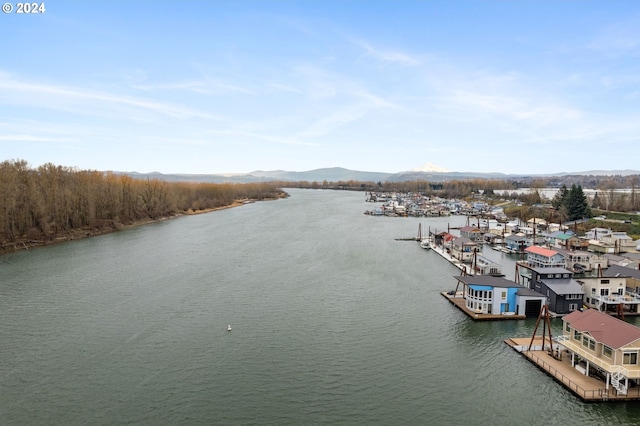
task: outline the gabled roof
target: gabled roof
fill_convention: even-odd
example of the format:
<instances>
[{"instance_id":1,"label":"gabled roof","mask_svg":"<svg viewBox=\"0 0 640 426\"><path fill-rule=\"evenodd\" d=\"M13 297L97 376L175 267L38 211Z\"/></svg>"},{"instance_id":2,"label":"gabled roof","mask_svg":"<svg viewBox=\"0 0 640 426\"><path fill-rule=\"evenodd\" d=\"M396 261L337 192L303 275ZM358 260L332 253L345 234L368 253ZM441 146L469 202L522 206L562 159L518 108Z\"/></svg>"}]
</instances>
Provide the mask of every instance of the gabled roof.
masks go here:
<instances>
[{"instance_id":1,"label":"gabled roof","mask_svg":"<svg viewBox=\"0 0 640 426\"><path fill-rule=\"evenodd\" d=\"M460 228L460 231L471 232L481 232L481 230L479 228L471 226L465 226Z\"/></svg>"},{"instance_id":2,"label":"gabled roof","mask_svg":"<svg viewBox=\"0 0 640 426\"><path fill-rule=\"evenodd\" d=\"M595 340L604 344L614 349L618 349L634 342L640 339L640 328L626 322L594 309L589 309L585 311L575 311L567 315L563 319L564 322L569 323L572 328L583 333L589 333Z\"/></svg>"},{"instance_id":3,"label":"gabled roof","mask_svg":"<svg viewBox=\"0 0 640 426\"><path fill-rule=\"evenodd\" d=\"M565 234L563 233L565 232L557 230L559 231L555 231L548 233L542 233L547 237L552 238L556 238L559 236Z\"/></svg>"},{"instance_id":4,"label":"gabled roof","mask_svg":"<svg viewBox=\"0 0 640 426\"><path fill-rule=\"evenodd\" d=\"M453 240L453 244L457 246L477 246L478 244L466 237L458 237Z\"/></svg>"},{"instance_id":5,"label":"gabled roof","mask_svg":"<svg viewBox=\"0 0 640 426\"><path fill-rule=\"evenodd\" d=\"M553 250L546 248L538 246L530 246L525 249L525 252L531 253L547 257L552 257L559 253L555 250Z\"/></svg>"},{"instance_id":6,"label":"gabled roof","mask_svg":"<svg viewBox=\"0 0 640 426\"><path fill-rule=\"evenodd\" d=\"M572 276L572 272L567 269L563 267L533 267L529 269L531 269L543 277L546 275L551 274L569 274L569 276Z\"/></svg>"},{"instance_id":7,"label":"gabled roof","mask_svg":"<svg viewBox=\"0 0 640 426\"><path fill-rule=\"evenodd\" d=\"M471 276L456 276L455 278L460 281L468 285L478 285L505 288L515 287L524 288L523 286L515 282L502 277L498 277L489 275L475 275Z\"/></svg>"},{"instance_id":8,"label":"gabled roof","mask_svg":"<svg viewBox=\"0 0 640 426\"><path fill-rule=\"evenodd\" d=\"M603 276L608 277L631 277L635 278L640 279L640 270L630 268L617 265L610 265L607 269L603 271Z\"/></svg>"},{"instance_id":9,"label":"gabled roof","mask_svg":"<svg viewBox=\"0 0 640 426\"><path fill-rule=\"evenodd\" d=\"M556 235L556 239L564 241L574 238L578 238L575 236L576 235L563 233L557 236Z\"/></svg>"},{"instance_id":10,"label":"gabled roof","mask_svg":"<svg viewBox=\"0 0 640 426\"><path fill-rule=\"evenodd\" d=\"M542 279L542 282L557 295L585 294L582 287L576 280L570 279Z\"/></svg>"}]
</instances>

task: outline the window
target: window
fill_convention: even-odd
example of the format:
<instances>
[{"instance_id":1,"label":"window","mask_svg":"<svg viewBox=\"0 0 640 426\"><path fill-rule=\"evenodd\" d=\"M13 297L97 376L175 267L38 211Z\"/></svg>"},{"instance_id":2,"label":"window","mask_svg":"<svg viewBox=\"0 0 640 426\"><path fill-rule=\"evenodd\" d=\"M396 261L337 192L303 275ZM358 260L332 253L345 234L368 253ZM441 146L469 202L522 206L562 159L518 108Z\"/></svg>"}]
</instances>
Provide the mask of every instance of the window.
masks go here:
<instances>
[{"instance_id":1,"label":"window","mask_svg":"<svg viewBox=\"0 0 640 426\"><path fill-rule=\"evenodd\" d=\"M623 364L628 365L637 365L637 361L638 353L636 352L624 352L623 355Z\"/></svg>"},{"instance_id":2,"label":"window","mask_svg":"<svg viewBox=\"0 0 640 426\"><path fill-rule=\"evenodd\" d=\"M584 347L588 347L590 350L594 351L595 349L595 341L587 336L583 336L582 340L582 344Z\"/></svg>"},{"instance_id":3,"label":"window","mask_svg":"<svg viewBox=\"0 0 640 426\"><path fill-rule=\"evenodd\" d=\"M578 305L575 303L570 303L568 307L569 307L569 311L574 311L578 309Z\"/></svg>"},{"instance_id":4,"label":"window","mask_svg":"<svg viewBox=\"0 0 640 426\"><path fill-rule=\"evenodd\" d=\"M502 291L501 295L502 299L506 299L507 292L506 291Z\"/></svg>"},{"instance_id":5,"label":"window","mask_svg":"<svg viewBox=\"0 0 640 426\"><path fill-rule=\"evenodd\" d=\"M603 296L608 296L609 294L609 289L608 289L605 288L600 290L600 295Z\"/></svg>"},{"instance_id":6,"label":"window","mask_svg":"<svg viewBox=\"0 0 640 426\"><path fill-rule=\"evenodd\" d=\"M600 283L603 284L609 284L610 282L610 280L608 279L604 279L600 280Z\"/></svg>"},{"instance_id":7,"label":"window","mask_svg":"<svg viewBox=\"0 0 640 426\"><path fill-rule=\"evenodd\" d=\"M574 340L580 341L582 336L582 333L576 330L574 330L574 332L573 336Z\"/></svg>"},{"instance_id":8,"label":"window","mask_svg":"<svg viewBox=\"0 0 640 426\"><path fill-rule=\"evenodd\" d=\"M610 358L612 358L612 354L613 352L611 348L605 345L603 345L603 351L602 349L603 356Z\"/></svg>"}]
</instances>

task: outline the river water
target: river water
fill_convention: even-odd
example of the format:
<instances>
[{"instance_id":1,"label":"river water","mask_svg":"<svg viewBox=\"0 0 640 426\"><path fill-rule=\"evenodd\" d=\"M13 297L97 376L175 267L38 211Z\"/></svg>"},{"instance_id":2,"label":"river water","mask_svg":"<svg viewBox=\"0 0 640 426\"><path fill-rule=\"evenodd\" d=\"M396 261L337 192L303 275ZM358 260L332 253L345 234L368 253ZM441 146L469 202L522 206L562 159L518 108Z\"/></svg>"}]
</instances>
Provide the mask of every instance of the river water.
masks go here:
<instances>
[{"instance_id":1,"label":"river water","mask_svg":"<svg viewBox=\"0 0 640 426\"><path fill-rule=\"evenodd\" d=\"M474 323L438 294L455 287L456 269L433 252L398 238L415 236L421 222L424 230L464 224L464 218L392 218L367 216L363 193L290 189L291 198L257 203L201 215L182 217L103 236L0 256L0 424L251 424L272 425L333 424L390 425L520 425L611 425L640 423L640 403L584 404L502 342L507 337L531 336L535 320Z\"/></svg>"}]
</instances>

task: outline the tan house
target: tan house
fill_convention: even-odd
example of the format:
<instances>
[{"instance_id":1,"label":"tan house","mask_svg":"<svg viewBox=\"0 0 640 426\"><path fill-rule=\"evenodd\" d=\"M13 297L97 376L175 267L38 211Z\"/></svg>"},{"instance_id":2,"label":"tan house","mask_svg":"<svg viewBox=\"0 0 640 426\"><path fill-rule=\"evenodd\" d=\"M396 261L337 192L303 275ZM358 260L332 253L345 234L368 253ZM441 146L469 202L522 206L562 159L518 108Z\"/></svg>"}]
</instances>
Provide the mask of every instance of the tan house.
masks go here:
<instances>
[{"instance_id":1,"label":"tan house","mask_svg":"<svg viewBox=\"0 0 640 426\"><path fill-rule=\"evenodd\" d=\"M464 237L459 237L452 240L451 251L451 256L465 263L472 263L476 253L480 250L480 247L473 241L468 238Z\"/></svg>"},{"instance_id":2,"label":"tan house","mask_svg":"<svg viewBox=\"0 0 640 426\"><path fill-rule=\"evenodd\" d=\"M630 312L637 313L640 305L640 298L634 293L628 292L626 287L627 277L618 276L616 277L584 277L576 279L582 286L584 294L584 304L589 307L597 309L604 312L617 312L622 306L625 312Z\"/></svg>"},{"instance_id":3,"label":"tan house","mask_svg":"<svg viewBox=\"0 0 640 426\"><path fill-rule=\"evenodd\" d=\"M563 335L558 340L562 347L568 351L571 357L571 365L584 374L592 376L600 376L604 379L607 391L611 385L620 395L626 395L630 386L640 384L640 366L639 362L640 342L640 328L595 309L589 309L585 311L575 311L563 317Z\"/></svg>"}]
</instances>

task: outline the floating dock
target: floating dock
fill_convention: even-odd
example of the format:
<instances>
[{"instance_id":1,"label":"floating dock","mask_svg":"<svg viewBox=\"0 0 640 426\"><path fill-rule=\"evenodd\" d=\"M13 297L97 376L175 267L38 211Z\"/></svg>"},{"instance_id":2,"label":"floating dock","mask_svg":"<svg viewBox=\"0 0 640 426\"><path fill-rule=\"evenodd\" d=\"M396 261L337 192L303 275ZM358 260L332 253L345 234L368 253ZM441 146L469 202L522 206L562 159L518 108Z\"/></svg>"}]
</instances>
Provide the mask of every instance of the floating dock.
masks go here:
<instances>
[{"instance_id":1,"label":"floating dock","mask_svg":"<svg viewBox=\"0 0 640 426\"><path fill-rule=\"evenodd\" d=\"M626 395L618 394L616 390L611 386L607 389L605 382L599 379L586 375L571 365L571 359L564 350L559 350L555 357L546 350L542 350L543 337L536 337L532 345L532 350L526 350L531 342L531 337L524 338L511 338L503 341L509 346L570 391L584 402L623 401L635 401L640 400L640 388L630 388ZM545 347L549 346L549 339L546 337ZM559 344L554 341L554 346Z\"/></svg>"},{"instance_id":2,"label":"floating dock","mask_svg":"<svg viewBox=\"0 0 640 426\"><path fill-rule=\"evenodd\" d=\"M453 292L441 292L442 296L472 319L478 321L488 321L507 320L524 319L527 317L523 315L508 314L510 315L502 314L489 314L478 312L471 310L466 307L465 300L461 291L450 294Z\"/></svg>"}]
</instances>

